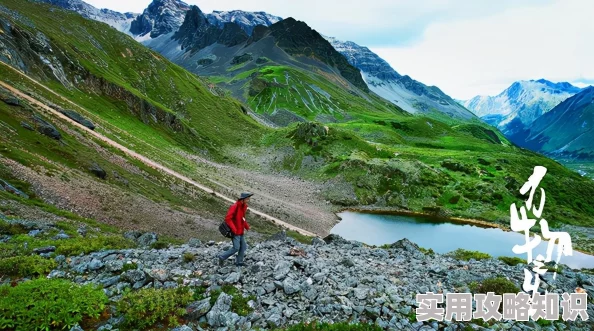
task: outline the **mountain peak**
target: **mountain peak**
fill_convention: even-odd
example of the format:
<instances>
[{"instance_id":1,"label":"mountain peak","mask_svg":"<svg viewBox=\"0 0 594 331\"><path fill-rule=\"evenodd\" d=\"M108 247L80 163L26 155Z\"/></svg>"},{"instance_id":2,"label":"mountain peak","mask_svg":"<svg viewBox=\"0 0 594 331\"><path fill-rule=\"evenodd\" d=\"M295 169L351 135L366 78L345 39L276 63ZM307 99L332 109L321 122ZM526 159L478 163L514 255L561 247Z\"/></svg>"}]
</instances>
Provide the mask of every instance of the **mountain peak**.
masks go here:
<instances>
[{"instance_id":1,"label":"mountain peak","mask_svg":"<svg viewBox=\"0 0 594 331\"><path fill-rule=\"evenodd\" d=\"M182 24L185 17L185 13L190 10L190 6L184 2L179 0L153 0L144 11L143 14L139 15L132 23L129 32L136 36L144 36L150 33L150 38L155 38L161 35L174 32L178 30Z\"/></svg>"},{"instance_id":2,"label":"mountain peak","mask_svg":"<svg viewBox=\"0 0 594 331\"><path fill-rule=\"evenodd\" d=\"M282 20L282 18L278 16L272 15L262 11L256 12L248 12L240 10L234 10L230 11L214 11L206 16L211 24L223 27L225 23L234 23L240 26L248 35L252 35L253 32L256 26L262 25L267 27Z\"/></svg>"}]
</instances>

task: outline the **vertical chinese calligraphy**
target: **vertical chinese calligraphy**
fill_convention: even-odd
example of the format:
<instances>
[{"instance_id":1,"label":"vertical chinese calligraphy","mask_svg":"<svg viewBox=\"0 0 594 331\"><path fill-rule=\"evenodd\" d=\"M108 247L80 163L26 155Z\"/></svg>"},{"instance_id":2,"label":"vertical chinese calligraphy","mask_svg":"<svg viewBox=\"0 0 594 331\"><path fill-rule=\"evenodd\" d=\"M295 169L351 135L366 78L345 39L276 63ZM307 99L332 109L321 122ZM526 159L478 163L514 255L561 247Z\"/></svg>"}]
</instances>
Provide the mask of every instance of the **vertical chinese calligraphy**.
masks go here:
<instances>
[{"instance_id":1,"label":"vertical chinese calligraphy","mask_svg":"<svg viewBox=\"0 0 594 331\"><path fill-rule=\"evenodd\" d=\"M546 219L542 218L546 197L545 190L540 187L540 201L537 208L534 199L535 194L540 184L547 172L547 168L540 166L535 166L533 173L520 189L520 193L523 195L529 194L524 206L521 206L519 214L515 202L510 207L510 223L512 231L517 232L523 232L525 237L525 245L515 245L512 250L516 254L527 253L527 264L533 263L534 267L531 271L525 268L524 270L525 278L522 289L526 292L538 293L538 289L540 284L540 275L544 275L548 270L544 268L544 262L551 262L554 246L558 244L558 249L555 263L558 264L562 253L566 256L572 256L572 245L570 236L565 232L550 232ZM541 242L543 238L548 240L546 258L539 254L533 261L532 252ZM530 237L530 229L535 225L538 218L542 236L535 234L533 238ZM529 218L528 213L530 211L535 218ZM532 272L537 273L534 276ZM556 271L554 277L556 279Z\"/></svg>"}]
</instances>

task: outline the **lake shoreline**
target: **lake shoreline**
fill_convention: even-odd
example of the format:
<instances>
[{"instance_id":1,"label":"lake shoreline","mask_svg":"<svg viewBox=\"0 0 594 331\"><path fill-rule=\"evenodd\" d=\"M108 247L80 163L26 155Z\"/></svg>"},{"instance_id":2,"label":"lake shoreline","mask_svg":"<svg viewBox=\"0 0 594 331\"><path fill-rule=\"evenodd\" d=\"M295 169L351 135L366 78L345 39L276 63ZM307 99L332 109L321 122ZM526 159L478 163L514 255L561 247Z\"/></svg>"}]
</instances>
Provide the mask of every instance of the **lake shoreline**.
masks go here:
<instances>
[{"instance_id":1,"label":"lake shoreline","mask_svg":"<svg viewBox=\"0 0 594 331\"><path fill-rule=\"evenodd\" d=\"M373 214L403 216L413 216L421 217L443 222L448 222L456 224L466 224L475 225L484 228L497 228L507 232L513 232L510 227L482 220L457 217L444 217L422 212L418 212L399 209L389 209L373 207L368 208L362 207L348 207L340 209L335 215L341 220L341 218L336 214L344 212L349 212ZM587 255L594 256L594 253L578 249L572 246L572 250ZM531 231L530 235L537 234ZM561 259L560 263L563 264Z\"/></svg>"}]
</instances>

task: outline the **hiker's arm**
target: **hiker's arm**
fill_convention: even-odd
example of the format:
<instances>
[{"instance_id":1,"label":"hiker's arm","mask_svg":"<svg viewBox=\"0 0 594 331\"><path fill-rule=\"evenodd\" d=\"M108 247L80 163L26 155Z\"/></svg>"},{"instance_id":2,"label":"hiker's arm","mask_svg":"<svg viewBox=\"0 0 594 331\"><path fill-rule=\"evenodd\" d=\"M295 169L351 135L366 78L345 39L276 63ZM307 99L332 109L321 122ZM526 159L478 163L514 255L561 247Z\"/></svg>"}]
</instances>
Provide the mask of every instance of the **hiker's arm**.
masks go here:
<instances>
[{"instance_id":1,"label":"hiker's arm","mask_svg":"<svg viewBox=\"0 0 594 331\"><path fill-rule=\"evenodd\" d=\"M225 220L226 223L230 228L234 235L235 234L237 233L237 229L235 227L233 217L235 214L236 205L232 205L227 214Z\"/></svg>"},{"instance_id":2,"label":"hiker's arm","mask_svg":"<svg viewBox=\"0 0 594 331\"><path fill-rule=\"evenodd\" d=\"M244 217L243 219L244 228L247 230L251 229L250 228L250 227L246 220L245 219Z\"/></svg>"}]
</instances>

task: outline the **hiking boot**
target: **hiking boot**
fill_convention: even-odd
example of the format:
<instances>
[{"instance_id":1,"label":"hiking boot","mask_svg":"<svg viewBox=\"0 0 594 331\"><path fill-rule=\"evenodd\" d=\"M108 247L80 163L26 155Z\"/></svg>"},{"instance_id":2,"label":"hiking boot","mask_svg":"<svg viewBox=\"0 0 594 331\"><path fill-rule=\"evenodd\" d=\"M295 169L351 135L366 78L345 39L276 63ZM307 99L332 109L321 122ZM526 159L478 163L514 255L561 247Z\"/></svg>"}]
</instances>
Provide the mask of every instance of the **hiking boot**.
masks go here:
<instances>
[{"instance_id":1,"label":"hiking boot","mask_svg":"<svg viewBox=\"0 0 594 331\"><path fill-rule=\"evenodd\" d=\"M223 267L225 263L225 260L224 260L219 257L216 259L218 259L218 263L219 267Z\"/></svg>"},{"instance_id":2,"label":"hiking boot","mask_svg":"<svg viewBox=\"0 0 594 331\"><path fill-rule=\"evenodd\" d=\"M242 267L247 265L243 262L239 262L241 263L236 263L236 266L242 266Z\"/></svg>"}]
</instances>

